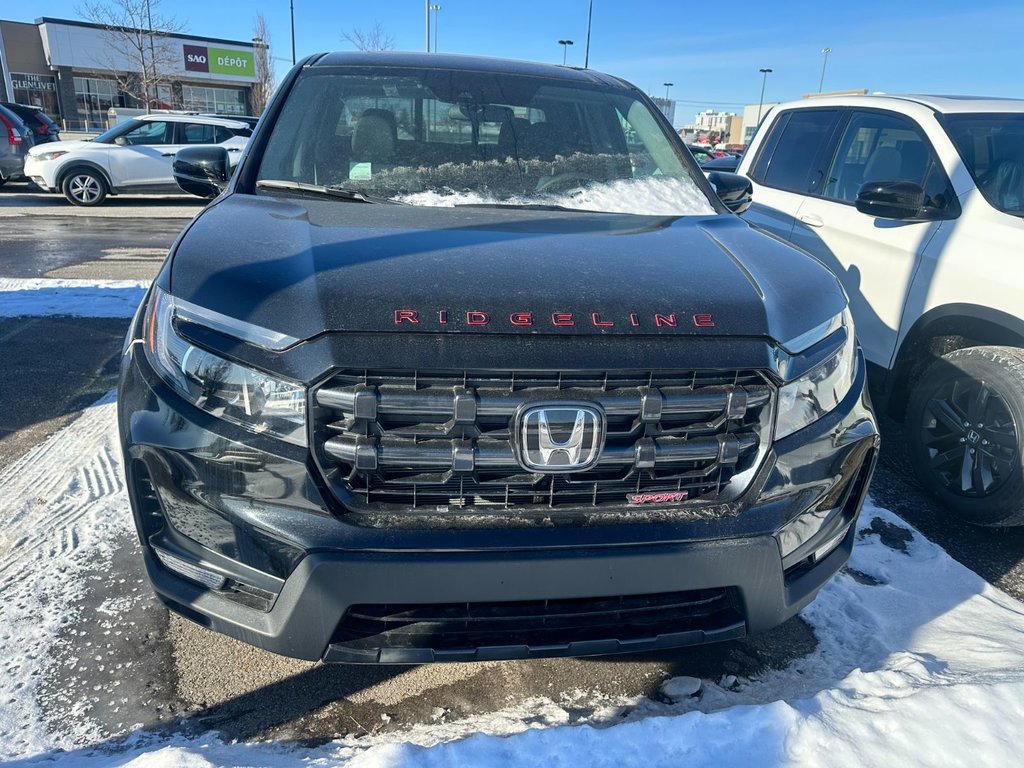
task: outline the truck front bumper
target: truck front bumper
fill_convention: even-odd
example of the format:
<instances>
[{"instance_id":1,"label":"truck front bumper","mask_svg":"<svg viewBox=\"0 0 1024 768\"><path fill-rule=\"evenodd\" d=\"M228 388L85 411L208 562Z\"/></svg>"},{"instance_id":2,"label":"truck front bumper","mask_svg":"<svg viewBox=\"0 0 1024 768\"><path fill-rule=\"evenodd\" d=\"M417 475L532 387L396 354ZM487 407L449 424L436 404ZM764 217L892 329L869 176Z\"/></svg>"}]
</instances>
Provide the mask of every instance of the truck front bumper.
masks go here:
<instances>
[{"instance_id":1,"label":"truck front bumper","mask_svg":"<svg viewBox=\"0 0 1024 768\"><path fill-rule=\"evenodd\" d=\"M879 435L866 393L863 363L853 389L838 408L806 429L776 442L743 499L714 515L690 515L685 506L602 524L580 520L511 528L481 525L441 528L398 528L355 521L328 494L307 450L243 432L190 406L161 384L136 345L125 356L119 412L132 507L154 590L168 607L202 625L273 652L301 659L366 663L413 663L637 652L732 639L770 629L796 614L844 564L852 549L858 515L874 468Z\"/></svg>"}]
</instances>

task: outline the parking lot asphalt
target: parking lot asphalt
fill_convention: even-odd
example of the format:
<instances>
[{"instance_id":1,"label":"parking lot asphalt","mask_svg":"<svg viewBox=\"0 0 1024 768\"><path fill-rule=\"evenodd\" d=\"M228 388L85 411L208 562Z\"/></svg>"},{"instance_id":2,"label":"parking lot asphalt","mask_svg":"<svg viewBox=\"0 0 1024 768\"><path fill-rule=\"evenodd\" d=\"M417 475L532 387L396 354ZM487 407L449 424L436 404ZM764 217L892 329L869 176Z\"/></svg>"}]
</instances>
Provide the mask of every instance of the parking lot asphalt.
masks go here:
<instances>
[{"instance_id":1,"label":"parking lot asphalt","mask_svg":"<svg viewBox=\"0 0 1024 768\"><path fill-rule=\"evenodd\" d=\"M77 623L67 628L69 655L89 634L113 634L122 639L107 648L112 661L130 659L135 666L131 676L111 675L114 664L76 671L56 658L44 689L51 698L54 718L71 717L76 700L68 690L96 690L90 716L112 737L134 724L218 728L230 738L283 738L314 741L440 721L512 707L538 696L572 704L582 714L621 704L636 695L657 703L659 686L666 677L688 675L719 682L724 676L753 677L768 669L785 667L810 652L817 643L812 631L798 617L768 634L731 643L654 655L418 667L327 666L294 661L262 652L167 614L147 589L136 542L129 538L115 564L119 578L96 581L79 607ZM4 466L72 418L87 404L111 387L126 321L49 318L13 318L0 322L0 356L7 370L0 380L0 466ZM180 200L168 199L121 205L118 216L97 216L74 209L42 214L6 213L41 206L6 189L0 196L0 276L153 277L162 259L162 253L198 207L179 215ZM1024 597L1024 530L996 531L967 529L946 518L917 487L895 439L886 442L872 489L876 501L903 516L972 569L1018 598ZM131 699L133 716L127 719L115 702ZM103 608L114 603L129 607L113 616ZM899 425L884 424L886 438L898 433Z\"/></svg>"},{"instance_id":2,"label":"parking lot asphalt","mask_svg":"<svg viewBox=\"0 0 1024 768\"><path fill-rule=\"evenodd\" d=\"M146 197L140 196L111 198L107 204L96 209L72 206L62 196L29 192L25 184L9 183L0 189L0 229L3 233L3 246L0 250L0 277L94 277L116 279L148 279L153 277L174 238L202 207L202 200L180 196Z\"/></svg>"}]
</instances>

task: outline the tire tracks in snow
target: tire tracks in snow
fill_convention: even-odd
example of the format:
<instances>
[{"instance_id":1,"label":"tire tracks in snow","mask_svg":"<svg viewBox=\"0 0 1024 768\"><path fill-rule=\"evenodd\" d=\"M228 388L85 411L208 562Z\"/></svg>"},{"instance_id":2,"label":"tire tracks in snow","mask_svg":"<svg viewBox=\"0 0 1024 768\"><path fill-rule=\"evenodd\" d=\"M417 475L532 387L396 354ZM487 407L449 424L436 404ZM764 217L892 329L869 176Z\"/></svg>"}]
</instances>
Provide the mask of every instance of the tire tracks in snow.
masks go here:
<instances>
[{"instance_id":1,"label":"tire tracks in snow","mask_svg":"<svg viewBox=\"0 0 1024 768\"><path fill-rule=\"evenodd\" d=\"M70 553L80 547L82 538L77 528L77 522L100 506L109 506L112 497L125 491L116 435L114 394L111 392L89 407L79 418L38 446L0 473L0 520L4 521L0 535L0 588L25 577L26 571L22 566L42 553L54 557Z\"/></svg>"},{"instance_id":2,"label":"tire tracks in snow","mask_svg":"<svg viewBox=\"0 0 1024 768\"><path fill-rule=\"evenodd\" d=\"M0 689L0 760L98 740L102 734L89 718L66 718L56 730L49 721L51 705L40 700L40 687L51 666L60 662L54 652L62 632L76 626L81 598L99 582L117 578L109 569L113 558L133 533L121 467L114 392L109 392L69 424L0 472L0 585ZM78 705L87 709L96 703L85 699Z\"/></svg>"}]
</instances>

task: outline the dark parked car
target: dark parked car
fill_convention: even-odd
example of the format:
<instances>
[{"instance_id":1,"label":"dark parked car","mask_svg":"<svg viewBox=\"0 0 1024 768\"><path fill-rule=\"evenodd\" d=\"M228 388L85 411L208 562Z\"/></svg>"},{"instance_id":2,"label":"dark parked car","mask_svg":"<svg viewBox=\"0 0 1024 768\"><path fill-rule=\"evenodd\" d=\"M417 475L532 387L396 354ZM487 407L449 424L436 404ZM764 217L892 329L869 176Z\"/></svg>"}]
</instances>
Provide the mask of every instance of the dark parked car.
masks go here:
<instances>
[{"instance_id":1,"label":"dark parked car","mask_svg":"<svg viewBox=\"0 0 1024 768\"><path fill-rule=\"evenodd\" d=\"M687 147L699 165L715 158L710 146L709 145L689 144Z\"/></svg>"},{"instance_id":2,"label":"dark parked car","mask_svg":"<svg viewBox=\"0 0 1024 768\"><path fill-rule=\"evenodd\" d=\"M0 187L9 180L22 178L24 173L24 163L28 148L33 145L31 130L19 116L0 104Z\"/></svg>"},{"instance_id":3,"label":"dark parked car","mask_svg":"<svg viewBox=\"0 0 1024 768\"><path fill-rule=\"evenodd\" d=\"M739 165L741 158L739 155L733 155L729 154L725 156L710 159L700 163L701 169L707 172L716 171L722 171L731 173L735 172Z\"/></svg>"},{"instance_id":4,"label":"dark parked car","mask_svg":"<svg viewBox=\"0 0 1024 768\"><path fill-rule=\"evenodd\" d=\"M757 232L732 213L750 205L748 180L721 172L706 179L663 115L639 89L598 71L441 54L337 53L309 56L285 77L233 174L222 147L182 148L173 166L182 189L218 197L191 222L170 253L131 326L122 361L117 410L131 502L150 580L166 606L203 625L284 655L324 661L410 663L638 652L735 638L775 626L807 604L848 558L879 443L847 300L835 277L810 256Z\"/></svg>"},{"instance_id":5,"label":"dark parked car","mask_svg":"<svg viewBox=\"0 0 1024 768\"><path fill-rule=\"evenodd\" d=\"M19 116L32 131L33 135L33 141L36 145L49 142L59 141L60 126L40 108L34 106L3 102L2 105Z\"/></svg>"}]
</instances>

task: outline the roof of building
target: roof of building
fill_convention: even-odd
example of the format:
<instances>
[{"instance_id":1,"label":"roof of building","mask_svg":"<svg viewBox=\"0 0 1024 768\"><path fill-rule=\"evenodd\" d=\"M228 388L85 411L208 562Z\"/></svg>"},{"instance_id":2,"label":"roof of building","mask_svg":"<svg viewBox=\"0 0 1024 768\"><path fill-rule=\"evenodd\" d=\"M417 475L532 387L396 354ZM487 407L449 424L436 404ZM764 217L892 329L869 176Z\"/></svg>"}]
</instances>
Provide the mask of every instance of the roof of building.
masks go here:
<instances>
[{"instance_id":1,"label":"roof of building","mask_svg":"<svg viewBox=\"0 0 1024 768\"><path fill-rule=\"evenodd\" d=\"M211 37L180 33L168 33L161 36L183 40L196 41L252 48L253 44L252 40L242 41ZM72 20L49 17L42 17L35 20L34 25L51 24L56 24L105 30L108 26L80 20Z\"/></svg>"}]
</instances>

